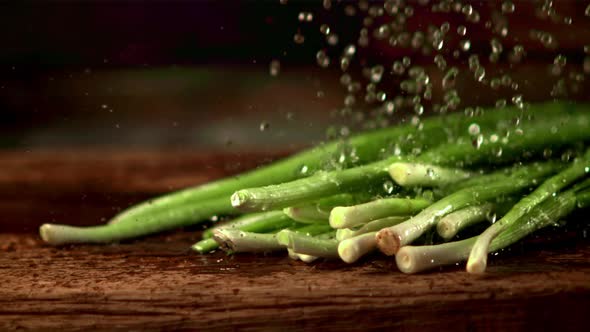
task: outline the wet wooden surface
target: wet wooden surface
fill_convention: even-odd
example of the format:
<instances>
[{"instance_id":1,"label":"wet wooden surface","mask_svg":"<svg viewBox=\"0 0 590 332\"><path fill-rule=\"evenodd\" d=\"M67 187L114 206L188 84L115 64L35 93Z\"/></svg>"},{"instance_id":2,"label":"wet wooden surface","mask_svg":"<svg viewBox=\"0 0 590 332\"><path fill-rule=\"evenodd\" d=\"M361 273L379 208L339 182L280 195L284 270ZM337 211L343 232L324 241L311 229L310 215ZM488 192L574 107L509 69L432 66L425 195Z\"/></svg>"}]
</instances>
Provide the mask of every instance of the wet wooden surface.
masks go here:
<instances>
[{"instance_id":1,"label":"wet wooden surface","mask_svg":"<svg viewBox=\"0 0 590 332\"><path fill-rule=\"evenodd\" d=\"M590 243L581 227L544 233L516 245L498 256L491 257L489 272L483 277L468 276L461 266L452 266L425 274L409 276L401 274L390 259L373 256L353 265L326 261L309 264L292 261L281 254L227 256L220 252L204 256L189 252L189 246L198 239L198 232L188 229L116 245L51 247L41 244L34 231L39 223L52 220L75 224L95 224L127 204L169 190L223 176L254 166L263 155L237 156L191 152L46 151L42 152L1 152L0 198L0 329L67 330L144 330L178 329L253 330L264 328L274 330L341 330L402 328L409 330L459 329L508 330L530 328L572 330L584 330L590 313Z\"/></svg>"}]
</instances>

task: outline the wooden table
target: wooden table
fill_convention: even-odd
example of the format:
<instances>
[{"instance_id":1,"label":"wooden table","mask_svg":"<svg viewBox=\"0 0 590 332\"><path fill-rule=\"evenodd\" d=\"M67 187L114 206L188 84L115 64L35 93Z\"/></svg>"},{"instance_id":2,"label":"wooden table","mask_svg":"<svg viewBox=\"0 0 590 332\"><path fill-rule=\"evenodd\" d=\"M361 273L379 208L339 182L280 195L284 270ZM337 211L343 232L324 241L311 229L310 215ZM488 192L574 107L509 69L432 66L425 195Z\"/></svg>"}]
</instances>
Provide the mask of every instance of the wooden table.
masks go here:
<instances>
[{"instance_id":1,"label":"wooden table","mask_svg":"<svg viewBox=\"0 0 590 332\"><path fill-rule=\"evenodd\" d=\"M582 232L560 230L530 238L498 256L492 256L488 273L482 277L467 275L462 266L452 266L429 273L409 276L400 273L392 260L375 255L353 265L326 261L310 264L290 260L284 254L227 256L220 252L203 256L189 251L188 247L200 237L197 231L187 230L154 236L116 245L95 246L83 245L54 248L42 244L35 233L38 224L48 221L76 224L96 224L128 204L159 193L234 173L255 166L264 154L241 156L183 151L143 152L87 150L82 151L6 152L0 153L0 289L0 329L85 330L236 329L317 330L391 329L395 327L412 330L464 329L506 330L532 328L570 330L583 330L590 312L590 242Z\"/></svg>"}]
</instances>

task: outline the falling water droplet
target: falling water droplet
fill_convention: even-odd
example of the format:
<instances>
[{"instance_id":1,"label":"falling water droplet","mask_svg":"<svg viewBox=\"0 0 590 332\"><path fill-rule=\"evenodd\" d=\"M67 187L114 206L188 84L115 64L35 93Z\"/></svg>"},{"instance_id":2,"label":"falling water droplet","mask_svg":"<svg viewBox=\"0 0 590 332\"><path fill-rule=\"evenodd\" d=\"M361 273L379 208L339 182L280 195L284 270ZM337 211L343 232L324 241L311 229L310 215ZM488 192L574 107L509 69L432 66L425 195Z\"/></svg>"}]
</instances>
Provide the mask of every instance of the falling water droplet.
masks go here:
<instances>
[{"instance_id":1,"label":"falling water droplet","mask_svg":"<svg viewBox=\"0 0 590 332\"><path fill-rule=\"evenodd\" d=\"M503 13L508 14L513 13L515 10L515 4L510 1L504 1L502 4L501 8Z\"/></svg>"},{"instance_id":2,"label":"falling water droplet","mask_svg":"<svg viewBox=\"0 0 590 332\"><path fill-rule=\"evenodd\" d=\"M330 59L324 50L321 50L316 53L316 58L317 62L320 67L325 68L329 66L330 64Z\"/></svg>"},{"instance_id":3,"label":"falling water droplet","mask_svg":"<svg viewBox=\"0 0 590 332\"><path fill-rule=\"evenodd\" d=\"M441 70L445 70L447 65L445 60L443 56L439 54L434 57L434 61L437 67Z\"/></svg>"},{"instance_id":4,"label":"falling water droplet","mask_svg":"<svg viewBox=\"0 0 590 332\"><path fill-rule=\"evenodd\" d=\"M461 25L457 28L457 34L461 36L465 36L467 32L467 28L465 26Z\"/></svg>"},{"instance_id":5,"label":"falling water droplet","mask_svg":"<svg viewBox=\"0 0 590 332\"><path fill-rule=\"evenodd\" d=\"M477 68L474 74L474 77L478 82L482 82L484 80L485 76L485 68L481 67Z\"/></svg>"},{"instance_id":6,"label":"falling water droplet","mask_svg":"<svg viewBox=\"0 0 590 332\"><path fill-rule=\"evenodd\" d=\"M270 75L274 77L278 76L278 75L280 71L280 62L277 60L273 60L270 62L269 69Z\"/></svg>"},{"instance_id":7,"label":"falling water droplet","mask_svg":"<svg viewBox=\"0 0 590 332\"><path fill-rule=\"evenodd\" d=\"M470 40L461 40L460 42L460 46L461 50L465 52L469 51L471 44Z\"/></svg>"},{"instance_id":8,"label":"falling water droplet","mask_svg":"<svg viewBox=\"0 0 590 332\"><path fill-rule=\"evenodd\" d=\"M393 193L394 187L394 186L393 182L388 180L383 183L383 188L386 193L389 194Z\"/></svg>"},{"instance_id":9,"label":"falling water droplet","mask_svg":"<svg viewBox=\"0 0 590 332\"><path fill-rule=\"evenodd\" d=\"M294 35L293 39L296 44L303 44L305 40L305 37L299 32L298 32Z\"/></svg>"},{"instance_id":10,"label":"falling water droplet","mask_svg":"<svg viewBox=\"0 0 590 332\"><path fill-rule=\"evenodd\" d=\"M555 57L554 61L554 65L556 65L560 67L564 67L565 66L567 62L567 58L566 57L562 55L559 55Z\"/></svg>"},{"instance_id":11,"label":"falling water droplet","mask_svg":"<svg viewBox=\"0 0 590 332\"><path fill-rule=\"evenodd\" d=\"M371 68L370 78L373 83L377 83L381 81L383 73L384 73L384 68L382 65L378 65Z\"/></svg>"}]
</instances>

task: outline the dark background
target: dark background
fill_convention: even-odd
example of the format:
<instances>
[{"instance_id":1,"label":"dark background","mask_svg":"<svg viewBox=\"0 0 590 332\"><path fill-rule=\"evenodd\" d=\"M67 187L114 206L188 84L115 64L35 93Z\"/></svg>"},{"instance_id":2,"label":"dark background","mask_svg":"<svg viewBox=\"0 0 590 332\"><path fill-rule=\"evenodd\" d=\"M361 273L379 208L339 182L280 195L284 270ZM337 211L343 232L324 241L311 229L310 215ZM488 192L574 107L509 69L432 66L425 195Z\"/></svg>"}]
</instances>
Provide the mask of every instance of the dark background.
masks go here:
<instances>
[{"instance_id":1,"label":"dark background","mask_svg":"<svg viewBox=\"0 0 590 332\"><path fill-rule=\"evenodd\" d=\"M345 91L338 85L338 68L322 70L315 64L315 53L324 45L317 27L325 22L337 29L341 39L340 46L357 37L361 19L343 15L344 4L335 0L331 11L322 10L321 1L290 1L283 6L278 1L168 1L1 1L0 7L0 147L9 149L64 148L75 146L146 147L152 148L189 147L208 149L276 149L296 147L323 139L328 126L347 120L334 116L334 111L342 105ZM578 1L553 1L560 14L573 17L575 24L570 27L534 17L533 1L516 1L518 16L511 18L511 36L504 45L508 48L519 40L527 49L526 62L513 69L501 63L498 67L520 79L524 95L531 101L552 99L548 93L554 80L547 78L547 68L557 53L568 55L568 66L580 68L583 57L582 45L590 44L590 18L584 16L585 3ZM475 90L471 81L467 79L457 86L463 97L463 105L493 105L497 98L510 96L510 91L491 92ZM374 43L367 50L369 62L378 61L388 64L403 55L412 55L414 61L432 66L432 57L422 57ZM418 27L450 21L453 28L462 21L460 15L430 13L417 7L411 26ZM532 27L552 32L560 41L559 49L548 50L525 38ZM480 30L472 39L472 50L484 54L489 51L489 35ZM485 19L500 2L472 2ZM296 15L302 10L315 12L314 22L307 24L299 22ZM269 76L269 62L274 59L280 60L282 73L277 77ZM305 44L299 46L292 41L299 28L306 36ZM589 99L584 87L581 92L569 97L575 99ZM458 66L467 66L464 56L456 61Z\"/></svg>"},{"instance_id":2,"label":"dark background","mask_svg":"<svg viewBox=\"0 0 590 332\"><path fill-rule=\"evenodd\" d=\"M0 113L0 147L13 148L60 147L87 145L166 147L192 146L234 149L305 144L324 137L324 131L330 120L329 111L340 104L334 97L319 99L315 96L322 86L321 74L314 64L315 46L311 37L304 46L295 45L292 38L299 24L296 16L301 9L318 5L310 2L285 6L276 1L20 1L0 3ZM279 58L283 69L278 77L269 76L269 62ZM261 124L269 124L263 133L260 129Z\"/></svg>"}]
</instances>

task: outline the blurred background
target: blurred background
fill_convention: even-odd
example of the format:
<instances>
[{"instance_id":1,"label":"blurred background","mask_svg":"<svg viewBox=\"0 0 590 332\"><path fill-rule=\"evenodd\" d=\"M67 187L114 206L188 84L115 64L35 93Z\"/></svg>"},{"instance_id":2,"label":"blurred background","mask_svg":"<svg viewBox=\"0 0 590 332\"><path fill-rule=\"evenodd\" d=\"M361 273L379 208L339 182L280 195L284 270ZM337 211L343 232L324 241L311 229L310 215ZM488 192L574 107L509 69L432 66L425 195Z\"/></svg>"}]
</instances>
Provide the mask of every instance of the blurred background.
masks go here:
<instances>
[{"instance_id":1,"label":"blurred background","mask_svg":"<svg viewBox=\"0 0 590 332\"><path fill-rule=\"evenodd\" d=\"M4 1L0 3L0 119L0 148L34 149L40 147L102 146L163 148L176 147L221 148L228 150L298 146L324 138L325 129L330 122L330 110L342 103L334 81L322 78L330 73L320 71L314 62L315 50L311 42L301 48L292 41L299 22L296 16L304 2L297 6L282 6L279 1L49 1ZM271 77L269 64L276 59L280 60L280 75ZM325 91L324 98L316 97L320 90Z\"/></svg>"},{"instance_id":2,"label":"blurred background","mask_svg":"<svg viewBox=\"0 0 590 332\"><path fill-rule=\"evenodd\" d=\"M21 1L0 2L0 149L23 149L83 147L149 148L153 149L184 148L240 150L293 149L324 139L330 130L347 133L341 125L365 119L362 114L351 117L350 109L370 109L376 106L361 101L362 94L351 103L351 83L343 81L342 72L357 73L363 90L370 81L366 70L380 63L386 68L381 87L389 95L410 96L399 88L392 67L405 56L431 73L433 101L423 102L427 113L432 111L432 105L447 96L438 87L449 67L457 66L461 73L454 84L461 97L459 108L473 105L494 106L521 96L527 101L563 98L588 100L590 94L584 67L590 51L590 21L586 1L470 1L453 9L457 1L310 1L279 0L111 1ZM401 16L408 31L423 30L448 24L449 36L442 52L445 56L447 69L436 71L433 49L392 46L392 35L403 45L403 31L391 31L361 48L364 26L372 37L383 22L397 22ZM471 54L481 54L480 61L486 68L487 87L480 89L468 69ZM358 57L344 72L338 56L350 44L356 45ZM372 7L389 9L404 3L412 4L412 11L401 11L395 15L371 15ZM519 82L516 89L509 84L492 89L488 78L510 74L510 82ZM493 37L501 40L503 49L494 64L487 60ZM516 46L523 46L525 57L516 63L509 58ZM468 52L452 53L465 46L460 27L468 28ZM433 3L447 3L447 9L432 10ZM333 57L330 64L323 63L322 54ZM559 83L568 91L554 92ZM477 23L471 11L478 11ZM561 63L558 56L566 57L566 63ZM398 106L401 115L408 110ZM505 27L509 28L507 35L502 35Z\"/></svg>"}]
</instances>

